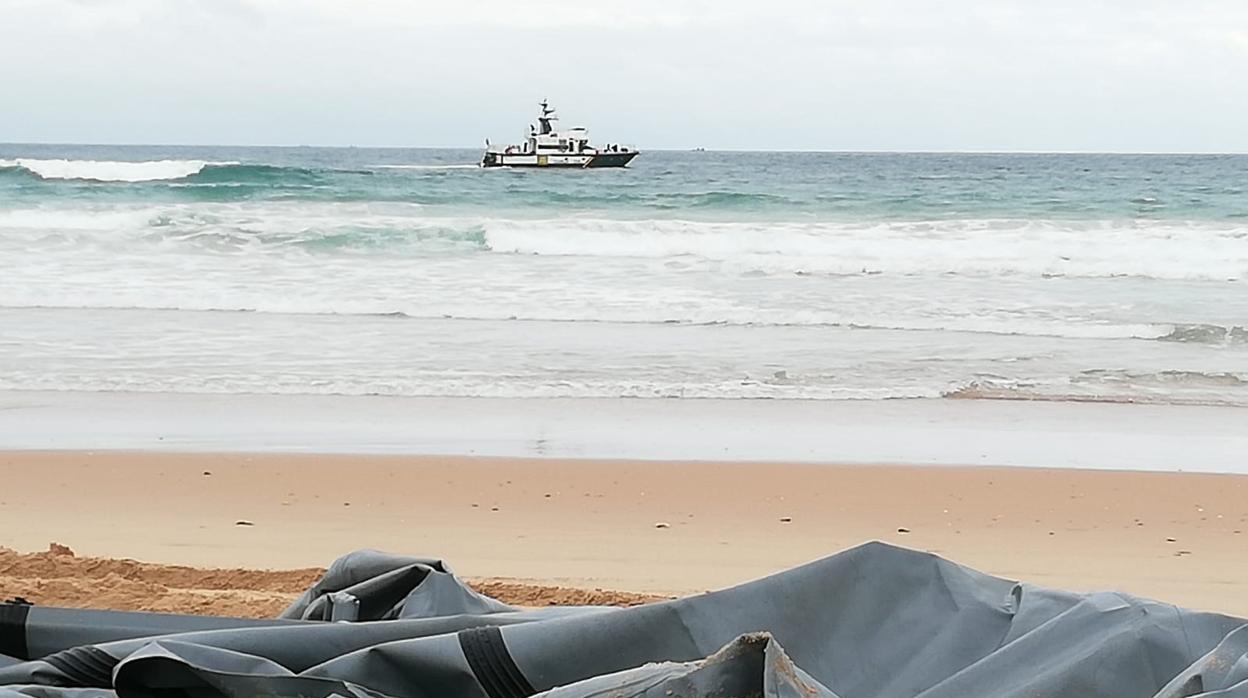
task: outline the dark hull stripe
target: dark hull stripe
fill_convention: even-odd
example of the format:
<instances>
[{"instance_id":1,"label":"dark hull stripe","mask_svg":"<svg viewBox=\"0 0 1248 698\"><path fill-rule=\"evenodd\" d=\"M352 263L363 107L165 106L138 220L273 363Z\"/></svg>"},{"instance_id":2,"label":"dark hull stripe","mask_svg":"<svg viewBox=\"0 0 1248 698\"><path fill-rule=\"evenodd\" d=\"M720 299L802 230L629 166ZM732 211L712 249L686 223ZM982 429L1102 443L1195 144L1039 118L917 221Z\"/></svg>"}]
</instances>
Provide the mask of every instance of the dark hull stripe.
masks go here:
<instances>
[{"instance_id":1,"label":"dark hull stripe","mask_svg":"<svg viewBox=\"0 0 1248 698\"><path fill-rule=\"evenodd\" d=\"M609 167L624 167L636 157L637 153L633 152L631 153L608 153L595 155L586 166L590 168Z\"/></svg>"},{"instance_id":2,"label":"dark hull stripe","mask_svg":"<svg viewBox=\"0 0 1248 698\"><path fill-rule=\"evenodd\" d=\"M490 698L528 698L537 693L516 665L505 645L500 629L496 627L484 627L462 631L458 635L461 649L475 677Z\"/></svg>"},{"instance_id":3,"label":"dark hull stripe","mask_svg":"<svg viewBox=\"0 0 1248 698\"><path fill-rule=\"evenodd\" d=\"M27 603L7 602L0 605L0 655L6 655L17 659L26 660L31 659L27 655L27 643L26 622L30 607Z\"/></svg>"}]
</instances>

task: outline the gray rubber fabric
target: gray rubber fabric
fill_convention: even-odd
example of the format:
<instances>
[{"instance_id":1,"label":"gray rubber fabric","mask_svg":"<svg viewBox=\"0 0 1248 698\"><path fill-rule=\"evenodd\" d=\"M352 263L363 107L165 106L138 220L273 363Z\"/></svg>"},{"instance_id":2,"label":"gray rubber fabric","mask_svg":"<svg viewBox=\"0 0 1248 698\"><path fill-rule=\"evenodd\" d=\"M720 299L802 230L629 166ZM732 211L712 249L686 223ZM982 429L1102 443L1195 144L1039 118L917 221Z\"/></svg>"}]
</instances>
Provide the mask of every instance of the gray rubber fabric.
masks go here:
<instances>
[{"instance_id":1,"label":"gray rubber fabric","mask_svg":"<svg viewBox=\"0 0 1248 698\"><path fill-rule=\"evenodd\" d=\"M872 542L811 564L724 591L628 609L586 608L518 611L466 589L442 563L363 552L340 560L286 615L314 619L348 600L362 622L291 621L283 625L176 632L76 647L0 669L0 692L70 698L74 689L111 690L123 698L283 696L382 698L713 698L927 698L1073 696L1092 698L1248 697L1248 627L1243 620L1113 593L1074 594L998 579L923 553Z\"/></svg>"},{"instance_id":2,"label":"gray rubber fabric","mask_svg":"<svg viewBox=\"0 0 1248 698\"><path fill-rule=\"evenodd\" d=\"M123 612L31 606L24 610L24 639L19 646L5 647L23 659L33 659L83 645L94 645L123 639L151 637L157 635L237 628L256 628L291 624L295 622L280 619L260 620L151 613Z\"/></svg>"},{"instance_id":3,"label":"gray rubber fabric","mask_svg":"<svg viewBox=\"0 0 1248 698\"><path fill-rule=\"evenodd\" d=\"M516 610L503 603L479 594L461 582L442 560L397 556L370 550L351 553L333 562L321 579L280 615L283 619L330 620L328 612L334 594L346 594L359 599L359 620L385 620L395 618L416 618L462 614L486 614Z\"/></svg>"}]
</instances>

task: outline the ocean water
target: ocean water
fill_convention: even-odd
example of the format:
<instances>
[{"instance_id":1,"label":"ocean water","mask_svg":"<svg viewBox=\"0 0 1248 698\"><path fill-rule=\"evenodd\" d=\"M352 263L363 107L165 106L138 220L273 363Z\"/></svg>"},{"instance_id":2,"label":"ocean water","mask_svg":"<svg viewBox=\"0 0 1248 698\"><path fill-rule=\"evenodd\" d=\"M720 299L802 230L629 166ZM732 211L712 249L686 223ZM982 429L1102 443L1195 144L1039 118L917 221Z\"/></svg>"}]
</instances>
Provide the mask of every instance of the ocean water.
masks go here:
<instances>
[{"instance_id":1,"label":"ocean water","mask_svg":"<svg viewBox=\"0 0 1248 698\"><path fill-rule=\"evenodd\" d=\"M805 400L958 399L1084 400L1248 406L1248 156L1017 155L645 152L628 169L580 171L481 170L476 150L0 145L0 390L512 397L799 399Z\"/></svg>"}]
</instances>

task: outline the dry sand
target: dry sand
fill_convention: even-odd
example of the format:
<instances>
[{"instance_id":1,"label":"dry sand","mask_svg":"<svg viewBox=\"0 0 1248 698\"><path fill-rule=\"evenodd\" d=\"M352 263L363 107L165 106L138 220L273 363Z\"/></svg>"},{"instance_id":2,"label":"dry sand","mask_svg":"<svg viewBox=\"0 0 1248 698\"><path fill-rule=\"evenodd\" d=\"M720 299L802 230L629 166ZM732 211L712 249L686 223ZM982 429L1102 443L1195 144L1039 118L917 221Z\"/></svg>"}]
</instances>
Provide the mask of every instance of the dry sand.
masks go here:
<instances>
[{"instance_id":1,"label":"dry sand","mask_svg":"<svg viewBox=\"0 0 1248 698\"><path fill-rule=\"evenodd\" d=\"M322 576L324 569L310 568L278 571L204 568L139 562L125 559L78 557L71 548L53 542L45 552L26 553L0 548L0 600L19 598L38 605L259 618L273 618ZM514 581L485 579L468 581L480 592L515 605L533 607L555 605L603 605L630 606L660 600L662 596L595 589L574 589Z\"/></svg>"},{"instance_id":2,"label":"dry sand","mask_svg":"<svg viewBox=\"0 0 1248 698\"><path fill-rule=\"evenodd\" d=\"M320 568L342 553L363 547L442 558L489 593L517 603L635 603L648 597L592 591L607 588L662 595L693 593L746 581L874 539L937 553L996 575L1079 590L1113 589L1248 617L1248 476L1039 469L587 461L386 456L0 452L0 546L27 553L46 550L51 541L70 545L81 557L122 558L221 570L177 568L52 555L0 554L0 596L22 595L42 603L269 616L310 583ZM293 569L275 575L257 569Z\"/></svg>"}]
</instances>

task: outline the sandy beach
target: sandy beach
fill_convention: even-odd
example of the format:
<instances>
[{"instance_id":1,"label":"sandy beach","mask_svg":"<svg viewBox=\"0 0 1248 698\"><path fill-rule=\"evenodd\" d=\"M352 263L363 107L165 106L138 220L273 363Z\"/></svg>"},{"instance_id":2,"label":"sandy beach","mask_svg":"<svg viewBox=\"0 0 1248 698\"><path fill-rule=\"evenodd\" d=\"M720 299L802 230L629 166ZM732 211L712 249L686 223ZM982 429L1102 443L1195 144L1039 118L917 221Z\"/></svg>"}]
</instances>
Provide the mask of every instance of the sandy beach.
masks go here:
<instances>
[{"instance_id":1,"label":"sandy beach","mask_svg":"<svg viewBox=\"0 0 1248 698\"><path fill-rule=\"evenodd\" d=\"M420 456L8 451L1 453L0 546L16 551L0 555L0 596L20 595L44 603L109 606L109 586L139 584L113 599L114 606L186 587L161 610L268 615L314 579L319 569L347 551L364 547L443 558L460 574L515 602L535 604L584 601L585 596L550 594L550 588L639 592L596 600L616 603L723 588L876 539L932 552L999 576L1078 590L1115 589L1198 608L1248 615L1248 477L1235 475L1026 468L628 461ZM129 559L201 569L172 574L165 568L83 558ZM25 556L53 544L68 546L79 556ZM238 570L294 570L283 575L241 574ZM232 577L201 571L217 567L237 571ZM231 599L209 598L229 587Z\"/></svg>"}]
</instances>

